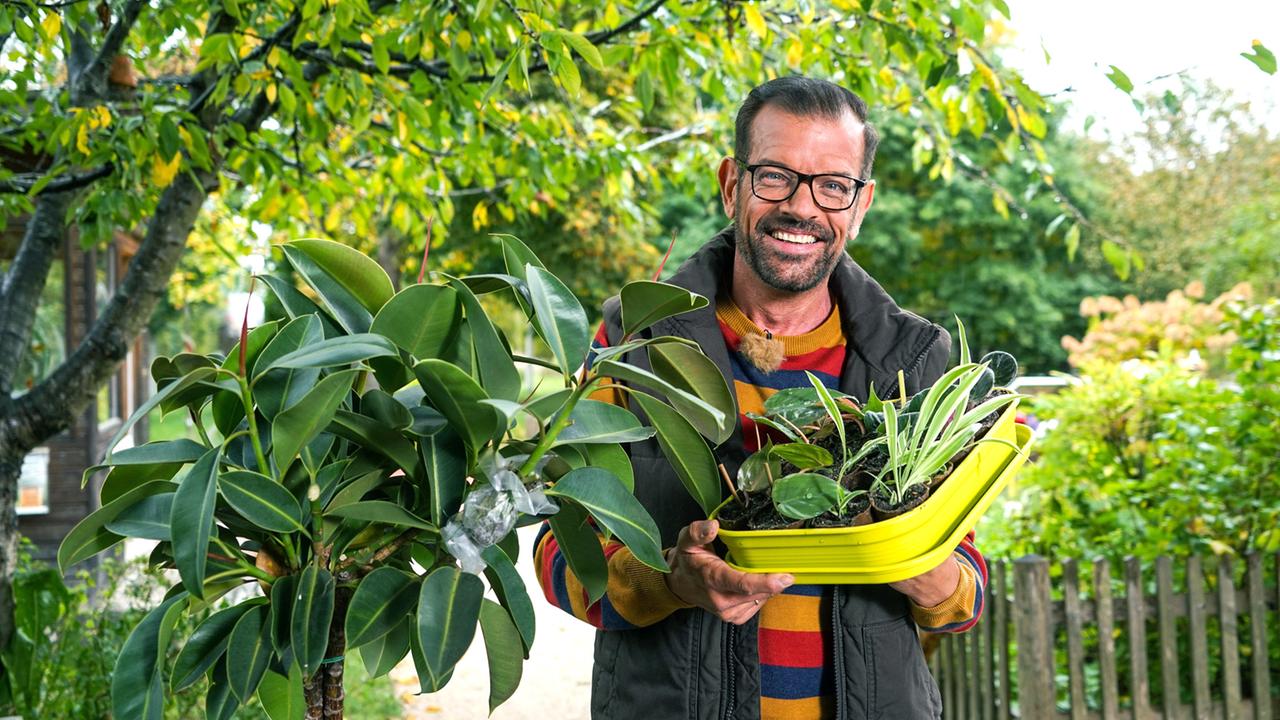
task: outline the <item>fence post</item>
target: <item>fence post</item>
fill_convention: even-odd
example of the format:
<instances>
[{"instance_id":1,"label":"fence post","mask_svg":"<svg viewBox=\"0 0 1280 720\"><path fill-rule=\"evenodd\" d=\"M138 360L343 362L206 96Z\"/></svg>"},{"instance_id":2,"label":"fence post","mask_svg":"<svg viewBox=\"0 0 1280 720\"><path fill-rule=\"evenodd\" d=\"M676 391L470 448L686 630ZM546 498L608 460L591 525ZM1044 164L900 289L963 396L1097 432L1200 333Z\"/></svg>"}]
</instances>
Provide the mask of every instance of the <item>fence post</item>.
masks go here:
<instances>
[{"instance_id":1,"label":"fence post","mask_svg":"<svg viewBox=\"0 0 1280 720\"><path fill-rule=\"evenodd\" d=\"M1014 561L1014 622L1016 635L1019 715L1024 718L1050 718L1056 714L1053 670L1053 652L1050 622L1050 589L1047 559L1037 555L1028 555Z\"/></svg>"}]
</instances>

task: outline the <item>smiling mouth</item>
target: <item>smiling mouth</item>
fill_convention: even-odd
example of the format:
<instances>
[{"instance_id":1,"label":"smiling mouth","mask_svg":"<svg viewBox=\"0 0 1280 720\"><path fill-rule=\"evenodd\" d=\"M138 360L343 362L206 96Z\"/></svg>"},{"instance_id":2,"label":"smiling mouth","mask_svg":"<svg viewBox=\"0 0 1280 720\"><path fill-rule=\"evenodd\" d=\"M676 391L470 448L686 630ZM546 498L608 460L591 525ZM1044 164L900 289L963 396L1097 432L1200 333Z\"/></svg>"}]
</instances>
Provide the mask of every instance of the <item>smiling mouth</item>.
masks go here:
<instances>
[{"instance_id":1,"label":"smiling mouth","mask_svg":"<svg viewBox=\"0 0 1280 720\"><path fill-rule=\"evenodd\" d=\"M791 244L797 244L804 245L816 243L818 238L812 235L798 234L790 233L782 231L775 231L768 234L774 239Z\"/></svg>"}]
</instances>

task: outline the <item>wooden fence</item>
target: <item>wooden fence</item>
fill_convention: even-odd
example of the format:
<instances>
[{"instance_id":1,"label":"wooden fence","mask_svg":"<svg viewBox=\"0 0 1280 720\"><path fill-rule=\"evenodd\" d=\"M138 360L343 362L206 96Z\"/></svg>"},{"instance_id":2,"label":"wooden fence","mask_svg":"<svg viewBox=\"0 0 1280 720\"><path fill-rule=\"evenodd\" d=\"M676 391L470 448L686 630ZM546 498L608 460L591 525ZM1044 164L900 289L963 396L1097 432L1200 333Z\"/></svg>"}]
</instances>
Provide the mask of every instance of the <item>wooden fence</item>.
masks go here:
<instances>
[{"instance_id":1,"label":"wooden fence","mask_svg":"<svg viewBox=\"0 0 1280 720\"><path fill-rule=\"evenodd\" d=\"M1242 563L1236 558L1160 558L1146 566L1129 557L1115 579L1106 560L1089 563L1067 560L1052 569L1047 559L1031 555L1010 563L992 562L984 619L965 635L943 636L929 662L941 688L946 720L1048 720L1177 719L1280 720L1280 564L1279 555L1251 555Z\"/></svg>"}]
</instances>

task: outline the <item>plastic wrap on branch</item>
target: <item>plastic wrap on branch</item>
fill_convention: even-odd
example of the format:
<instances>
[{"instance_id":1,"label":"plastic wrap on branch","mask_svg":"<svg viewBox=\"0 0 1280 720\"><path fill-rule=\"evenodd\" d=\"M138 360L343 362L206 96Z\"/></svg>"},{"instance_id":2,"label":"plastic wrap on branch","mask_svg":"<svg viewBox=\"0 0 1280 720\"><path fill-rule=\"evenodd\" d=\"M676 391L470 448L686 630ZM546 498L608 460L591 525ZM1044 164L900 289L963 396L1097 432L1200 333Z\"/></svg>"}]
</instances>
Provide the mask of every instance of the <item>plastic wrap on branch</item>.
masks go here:
<instances>
[{"instance_id":1,"label":"plastic wrap on branch","mask_svg":"<svg viewBox=\"0 0 1280 720\"><path fill-rule=\"evenodd\" d=\"M464 572L479 575L484 571L487 565L481 556L483 548L475 543L462 526L454 520L450 520L442 530L442 536L448 552L459 561L460 568Z\"/></svg>"},{"instance_id":2,"label":"plastic wrap on branch","mask_svg":"<svg viewBox=\"0 0 1280 720\"><path fill-rule=\"evenodd\" d=\"M487 566L480 556L483 549L496 544L512 531L521 513L532 515L552 514L559 509L544 493L544 484L539 481L532 489L526 487L514 469L524 458L504 458L493 454L480 459L480 470L487 483L477 483L467 496L460 511L453 516L442 531L447 550L458 560L463 571L478 574ZM541 462L534 470L539 473L546 462Z\"/></svg>"}]
</instances>

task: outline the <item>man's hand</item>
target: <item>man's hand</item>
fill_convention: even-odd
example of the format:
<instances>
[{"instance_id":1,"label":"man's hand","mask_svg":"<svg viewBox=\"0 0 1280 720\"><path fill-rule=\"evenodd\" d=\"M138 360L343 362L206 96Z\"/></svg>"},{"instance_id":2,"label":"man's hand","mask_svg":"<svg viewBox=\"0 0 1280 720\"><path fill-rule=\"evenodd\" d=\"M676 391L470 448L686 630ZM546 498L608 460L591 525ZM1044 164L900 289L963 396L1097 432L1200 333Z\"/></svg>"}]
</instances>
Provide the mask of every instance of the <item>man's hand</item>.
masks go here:
<instances>
[{"instance_id":1,"label":"man's hand","mask_svg":"<svg viewBox=\"0 0 1280 720\"><path fill-rule=\"evenodd\" d=\"M718 533L718 523L713 520L693 522L680 531L675 548L667 555L672 571L666 577L666 582L672 593L685 602L703 608L725 621L740 625L746 622L758 612L762 603L794 583L794 578L786 574L750 574L734 570L718 557L710 546Z\"/></svg>"},{"instance_id":2,"label":"man's hand","mask_svg":"<svg viewBox=\"0 0 1280 720\"><path fill-rule=\"evenodd\" d=\"M946 601L956 590L960 581L961 572L953 553L947 557L942 564L916 577L888 584L890 587L904 594L918 606L924 608L932 608Z\"/></svg>"}]
</instances>

